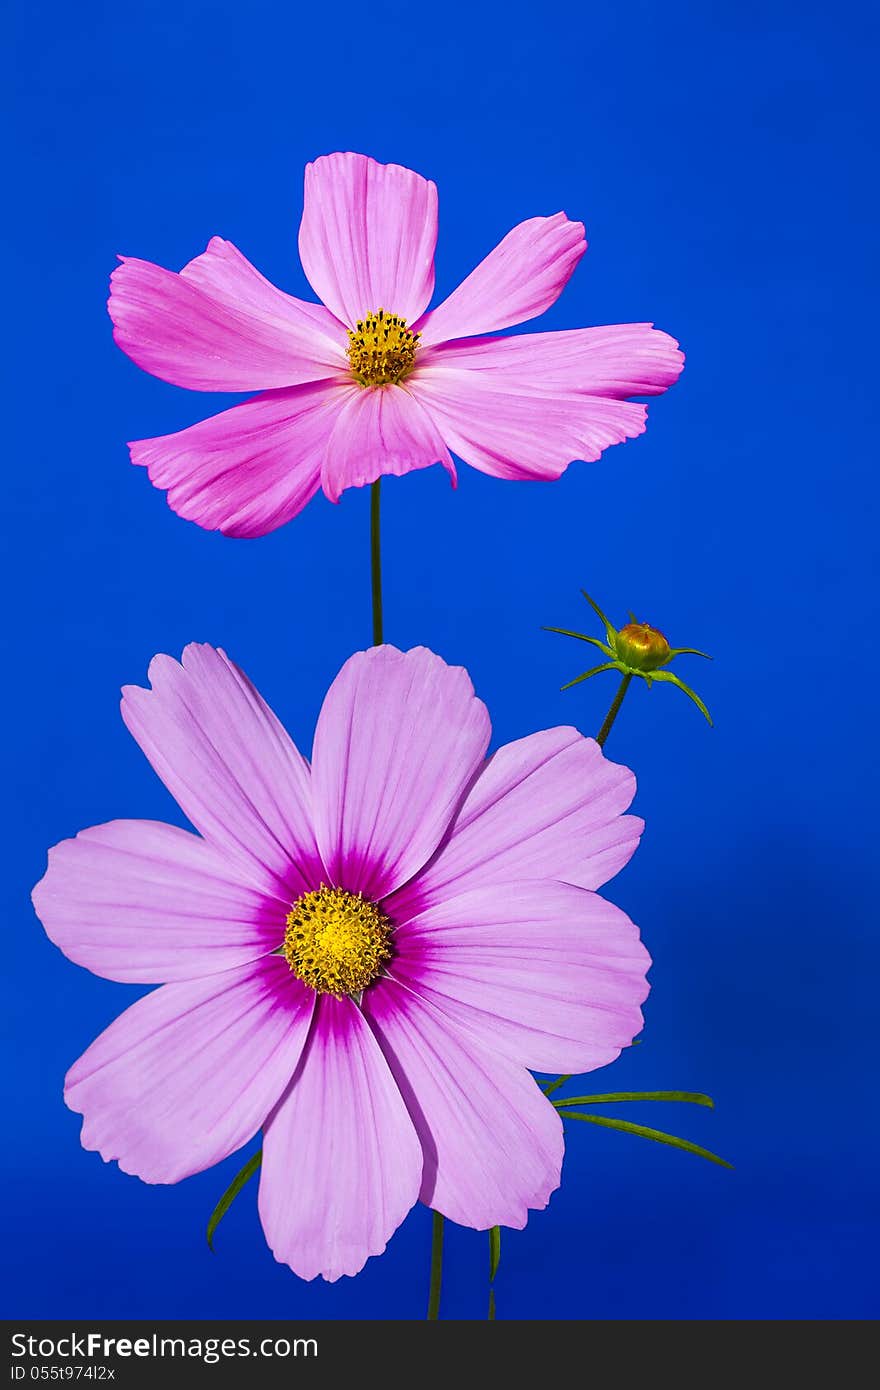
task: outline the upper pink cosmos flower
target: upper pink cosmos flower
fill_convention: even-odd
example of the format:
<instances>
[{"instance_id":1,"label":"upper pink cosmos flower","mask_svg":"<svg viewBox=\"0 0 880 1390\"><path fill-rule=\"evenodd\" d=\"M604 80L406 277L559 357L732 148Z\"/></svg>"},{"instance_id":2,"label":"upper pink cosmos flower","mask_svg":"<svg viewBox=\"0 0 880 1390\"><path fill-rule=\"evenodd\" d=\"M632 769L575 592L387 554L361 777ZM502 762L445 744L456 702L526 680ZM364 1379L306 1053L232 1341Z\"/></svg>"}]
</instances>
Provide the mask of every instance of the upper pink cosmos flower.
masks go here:
<instances>
[{"instance_id":1,"label":"upper pink cosmos flower","mask_svg":"<svg viewBox=\"0 0 880 1390\"><path fill-rule=\"evenodd\" d=\"M573 459L596 460L605 448L643 432L647 408L626 398L665 392L682 371L683 357L674 339L644 323L499 338L481 336L533 319L555 302L585 250L584 226L560 213L518 224L448 298L430 313L437 228L436 185L412 171L352 153L335 153L307 166L299 248L303 268L322 304L305 303L273 287L231 243L217 237L178 274L139 259L125 258L111 277L110 309L116 341L139 366L169 382L196 390L259 391L261 395L177 434L131 443L131 455L181 516L233 536L256 537L285 524L321 489L335 502L346 488L441 462L456 481L451 451L480 471L508 479L556 479Z\"/></svg>"},{"instance_id":2,"label":"upper pink cosmos flower","mask_svg":"<svg viewBox=\"0 0 880 1390\"><path fill-rule=\"evenodd\" d=\"M126 687L121 709L128 728L198 833L145 821L114 821L55 846L33 901L50 937L72 960L111 980L163 984L124 1012L77 1061L66 1078L65 1101L84 1116L82 1144L148 1182L174 1182L222 1160L265 1129L258 1209L275 1257L306 1278L356 1273L385 1243L417 1199L465 1226L521 1226L558 1186L563 1150L562 1121L526 1069L580 1073L611 1062L640 1029L649 959L630 920L595 892L632 856L643 822L624 813L634 793L634 776L572 728L554 728L506 745L486 760L490 721L466 674L424 649L375 648L349 658L329 690L318 721L311 767L246 677L217 649L192 644L178 662L160 655L150 665L151 690Z\"/></svg>"}]
</instances>

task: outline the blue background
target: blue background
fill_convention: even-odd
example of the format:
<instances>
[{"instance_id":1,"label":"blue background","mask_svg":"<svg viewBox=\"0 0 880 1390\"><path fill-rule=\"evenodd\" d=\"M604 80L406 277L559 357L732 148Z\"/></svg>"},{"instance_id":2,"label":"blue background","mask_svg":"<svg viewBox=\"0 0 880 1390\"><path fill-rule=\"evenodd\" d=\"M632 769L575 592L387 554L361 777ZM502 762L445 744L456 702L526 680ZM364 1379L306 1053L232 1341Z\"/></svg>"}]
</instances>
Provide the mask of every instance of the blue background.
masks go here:
<instances>
[{"instance_id":1,"label":"blue background","mask_svg":"<svg viewBox=\"0 0 880 1390\"><path fill-rule=\"evenodd\" d=\"M876 1314L876 1000L878 967L876 838L875 371L876 280L873 82L876 12L856 4L597 4L552 8L514 3L304 6L226 1L32 7L17 0L6 94L15 126L5 170L3 333L9 394L3 493L6 545L4 1023L9 1035L2 1213L13 1269L3 1308L11 1316L422 1317L430 1221L420 1208L358 1279L306 1285L275 1264L260 1235L252 1186L228 1214L211 1257L204 1244L205 1219L241 1158L172 1188L149 1188L79 1149L78 1122L60 1100L64 1070L136 993L73 967L45 939L27 900L51 843L111 817L181 818L118 718L118 686L143 681L149 657L196 639L221 643L243 665L307 750L323 691L346 655L369 642L368 493L348 492L337 509L320 498L287 528L261 541L229 541L178 520L127 457L124 441L180 428L228 404L149 379L114 348L103 302L117 250L177 268L222 233L282 288L311 298L295 254L303 164L317 154L349 147L417 168L440 185L439 298L517 221L561 208L586 222L591 249L542 329L651 318L682 340L689 362L679 386L652 406L648 434L549 485L506 485L463 468L457 494L438 467L385 485L386 636L400 646L423 643L469 668L492 713L497 742L570 720L594 732L615 689L612 676L560 695L587 650L540 630L547 622L596 630L577 589L586 585L621 623L628 606L716 662L681 661L717 718L713 731L673 688L633 689L607 750L636 769L647 832L637 857L608 891L640 923L655 960L644 1040L587 1089L699 1088L717 1097L715 1113L680 1106L617 1110L687 1135L736 1161L733 1173L629 1136L572 1125L562 1189L524 1231L504 1238L499 1317L838 1318ZM455 1229L449 1239L443 1314L483 1316L486 1237Z\"/></svg>"}]
</instances>

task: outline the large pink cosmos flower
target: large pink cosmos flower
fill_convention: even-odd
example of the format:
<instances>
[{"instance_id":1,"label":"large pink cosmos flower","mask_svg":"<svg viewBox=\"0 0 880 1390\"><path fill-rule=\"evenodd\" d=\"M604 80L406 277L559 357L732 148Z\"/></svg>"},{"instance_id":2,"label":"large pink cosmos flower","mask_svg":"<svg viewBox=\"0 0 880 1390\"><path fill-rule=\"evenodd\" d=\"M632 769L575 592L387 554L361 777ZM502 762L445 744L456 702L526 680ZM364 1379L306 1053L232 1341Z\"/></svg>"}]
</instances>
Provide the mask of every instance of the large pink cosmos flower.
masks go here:
<instances>
[{"instance_id":1,"label":"large pink cosmos flower","mask_svg":"<svg viewBox=\"0 0 880 1390\"><path fill-rule=\"evenodd\" d=\"M125 257L112 276L109 308L118 345L141 367L166 381L200 391L258 391L263 394L179 433L130 444L132 462L144 466L175 512L209 529L247 538L265 534L295 517L320 488L335 502L345 489L441 462L456 481L451 450L476 469L506 479L556 479L573 459L596 460L606 447L643 432L647 408L626 398L661 394L680 374L684 359L673 339L646 322L503 338L480 336L533 319L555 302L586 248L583 225L562 214L529 219L516 226L444 302L426 314L433 289L437 215L437 187L414 172L352 153L336 153L307 166L299 248L303 268L322 305L297 300L271 285L232 244L217 237L178 274L141 260Z\"/></svg>"},{"instance_id":2,"label":"large pink cosmos flower","mask_svg":"<svg viewBox=\"0 0 880 1390\"><path fill-rule=\"evenodd\" d=\"M625 813L634 792L634 776L572 728L554 728L506 745L486 760L491 723L466 674L427 651L378 647L349 658L329 690L318 721L311 767L256 690L221 650L192 644L179 663L164 654L150 664L151 690L126 687L121 707L127 727L200 835L155 822L117 821L89 829L55 847L33 900L49 936L71 960L111 980L163 984L127 1009L87 1050L66 1076L65 1101L84 1116L82 1144L148 1182L171 1183L216 1164L265 1129L258 1209L274 1255L304 1277L354 1275L386 1242L417 1199L465 1226L524 1226L529 1208L543 1208L559 1182L563 1148L561 1120L526 1069L580 1073L609 1063L639 1030L649 959L630 920L595 891L629 860L643 824Z\"/></svg>"}]
</instances>

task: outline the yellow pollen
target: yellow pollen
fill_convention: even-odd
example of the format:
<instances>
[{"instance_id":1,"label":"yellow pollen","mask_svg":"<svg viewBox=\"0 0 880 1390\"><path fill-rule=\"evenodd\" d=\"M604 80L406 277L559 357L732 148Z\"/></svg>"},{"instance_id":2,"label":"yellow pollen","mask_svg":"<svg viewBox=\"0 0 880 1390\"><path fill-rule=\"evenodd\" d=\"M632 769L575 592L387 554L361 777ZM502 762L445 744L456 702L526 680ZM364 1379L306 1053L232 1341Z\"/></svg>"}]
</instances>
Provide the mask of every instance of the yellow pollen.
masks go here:
<instances>
[{"instance_id":1,"label":"yellow pollen","mask_svg":"<svg viewBox=\"0 0 880 1390\"><path fill-rule=\"evenodd\" d=\"M347 350L353 376L363 387L376 387L401 382L411 371L414 365L420 335L407 328L405 320L380 308L357 323L356 329L349 331L349 344Z\"/></svg>"},{"instance_id":2,"label":"yellow pollen","mask_svg":"<svg viewBox=\"0 0 880 1390\"><path fill-rule=\"evenodd\" d=\"M306 893L294 903L286 919L286 930L282 951L295 975L309 987L319 993L329 993L338 997L359 993L374 981L392 954L390 942L392 927L391 922L374 903L360 895L322 885L318 890Z\"/></svg>"}]
</instances>

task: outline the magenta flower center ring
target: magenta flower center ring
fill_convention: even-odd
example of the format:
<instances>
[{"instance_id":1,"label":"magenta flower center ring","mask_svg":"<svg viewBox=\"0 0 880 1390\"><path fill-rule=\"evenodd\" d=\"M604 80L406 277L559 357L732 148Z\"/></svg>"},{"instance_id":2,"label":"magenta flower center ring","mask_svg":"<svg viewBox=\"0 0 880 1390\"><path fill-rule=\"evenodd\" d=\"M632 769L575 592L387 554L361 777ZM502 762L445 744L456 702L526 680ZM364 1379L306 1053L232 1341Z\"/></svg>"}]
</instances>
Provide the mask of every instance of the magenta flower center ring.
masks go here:
<instances>
[{"instance_id":1,"label":"magenta flower center ring","mask_svg":"<svg viewBox=\"0 0 880 1390\"><path fill-rule=\"evenodd\" d=\"M380 308L357 322L356 328L348 333L349 341L347 352L355 380L363 387L374 387L401 383L413 369L420 335L407 327L405 319Z\"/></svg>"},{"instance_id":2,"label":"magenta flower center ring","mask_svg":"<svg viewBox=\"0 0 880 1390\"><path fill-rule=\"evenodd\" d=\"M305 984L319 994L328 993L339 997L358 994L374 982L392 955L391 944L392 924L376 904L361 895L322 885L318 890L309 892L297 899L286 918L286 930L282 951L294 974Z\"/></svg>"}]
</instances>

